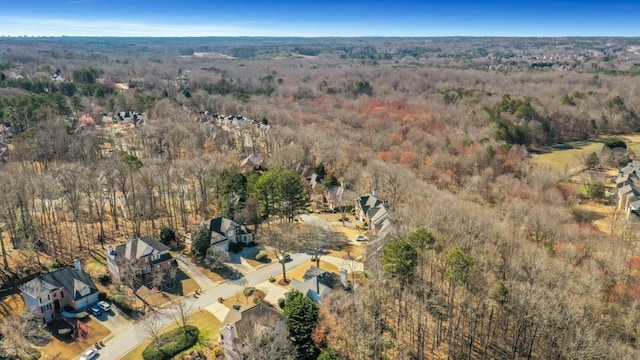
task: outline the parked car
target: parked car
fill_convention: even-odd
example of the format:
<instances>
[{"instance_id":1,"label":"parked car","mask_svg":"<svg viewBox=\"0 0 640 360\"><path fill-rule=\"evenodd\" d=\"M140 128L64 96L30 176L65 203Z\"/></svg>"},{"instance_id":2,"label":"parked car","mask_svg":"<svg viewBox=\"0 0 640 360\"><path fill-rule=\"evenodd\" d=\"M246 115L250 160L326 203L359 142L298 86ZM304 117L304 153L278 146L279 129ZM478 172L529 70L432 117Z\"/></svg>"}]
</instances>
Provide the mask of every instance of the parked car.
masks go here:
<instances>
[{"instance_id":1,"label":"parked car","mask_svg":"<svg viewBox=\"0 0 640 360\"><path fill-rule=\"evenodd\" d=\"M96 304L100 307L103 312L109 312L111 309L111 304L106 301L101 301Z\"/></svg>"},{"instance_id":2,"label":"parked car","mask_svg":"<svg viewBox=\"0 0 640 360\"><path fill-rule=\"evenodd\" d=\"M356 241L367 241L368 239L365 235L359 234L358 236L357 234Z\"/></svg>"},{"instance_id":3,"label":"parked car","mask_svg":"<svg viewBox=\"0 0 640 360\"><path fill-rule=\"evenodd\" d=\"M292 260L290 255L291 254L285 253L283 257L283 261L280 257L278 257L279 261L281 261L288 262Z\"/></svg>"},{"instance_id":4,"label":"parked car","mask_svg":"<svg viewBox=\"0 0 640 360\"><path fill-rule=\"evenodd\" d=\"M87 309L87 311L95 316L99 316L102 312L102 311L101 307L95 304L91 306Z\"/></svg>"},{"instance_id":5,"label":"parked car","mask_svg":"<svg viewBox=\"0 0 640 360\"><path fill-rule=\"evenodd\" d=\"M91 360L96 359L99 355L99 353L94 349L90 349L86 351L85 351L81 357L80 356L80 360Z\"/></svg>"}]
</instances>

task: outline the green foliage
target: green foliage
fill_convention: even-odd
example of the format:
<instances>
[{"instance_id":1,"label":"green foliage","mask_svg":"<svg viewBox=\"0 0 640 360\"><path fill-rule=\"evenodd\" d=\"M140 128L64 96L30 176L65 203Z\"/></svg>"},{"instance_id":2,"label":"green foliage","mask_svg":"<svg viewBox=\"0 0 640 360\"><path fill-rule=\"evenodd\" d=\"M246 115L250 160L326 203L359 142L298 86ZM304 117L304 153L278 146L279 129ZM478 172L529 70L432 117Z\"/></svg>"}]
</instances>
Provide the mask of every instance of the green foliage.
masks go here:
<instances>
[{"instance_id":1,"label":"green foliage","mask_svg":"<svg viewBox=\"0 0 640 360\"><path fill-rule=\"evenodd\" d=\"M412 244L415 248L419 249L423 249L432 248L435 243L436 239L431 232L424 228L419 228L413 232L407 237L407 241Z\"/></svg>"},{"instance_id":2,"label":"green foliage","mask_svg":"<svg viewBox=\"0 0 640 360\"><path fill-rule=\"evenodd\" d=\"M260 204L262 214L267 216L272 215L277 215L290 221L303 210L306 208L309 198L306 187L299 176L295 172L280 168L275 168L265 172L258 178L253 190Z\"/></svg>"},{"instance_id":3,"label":"green foliage","mask_svg":"<svg viewBox=\"0 0 640 360\"><path fill-rule=\"evenodd\" d=\"M231 80L227 80L225 77L216 82L203 85L202 89L206 91L210 94L231 95L241 100L246 100L253 95L258 95L271 96L275 89L271 86L271 82L262 83L265 86L259 87L253 87L249 85L239 84L235 83Z\"/></svg>"},{"instance_id":4,"label":"green foliage","mask_svg":"<svg viewBox=\"0 0 640 360\"><path fill-rule=\"evenodd\" d=\"M328 348L322 352L317 359L318 360L339 360L339 359L338 355L330 348Z\"/></svg>"},{"instance_id":5,"label":"green foliage","mask_svg":"<svg viewBox=\"0 0 640 360\"><path fill-rule=\"evenodd\" d=\"M445 278L456 284L465 284L468 282L472 266L474 262L471 256L463 250L457 247L454 247L448 251L445 263Z\"/></svg>"},{"instance_id":6,"label":"green foliage","mask_svg":"<svg viewBox=\"0 0 640 360\"><path fill-rule=\"evenodd\" d=\"M495 301L502 305L506 304L508 301L509 292L505 282L503 280L499 280L496 284L494 296L493 297Z\"/></svg>"},{"instance_id":7,"label":"green foliage","mask_svg":"<svg viewBox=\"0 0 640 360\"><path fill-rule=\"evenodd\" d=\"M290 335L297 349L299 354L302 359L313 359L317 351L312 339L312 333L318 323L318 314L319 310L318 306L315 302L298 291L294 289L287 296L284 309L284 314L286 318L287 327Z\"/></svg>"},{"instance_id":8,"label":"green foliage","mask_svg":"<svg viewBox=\"0 0 640 360\"><path fill-rule=\"evenodd\" d=\"M284 309L286 305L286 301L285 298L279 298L278 301L278 306L282 309ZM275 282L275 279L274 280Z\"/></svg>"},{"instance_id":9,"label":"green foliage","mask_svg":"<svg viewBox=\"0 0 640 360\"><path fill-rule=\"evenodd\" d=\"M30 123L41 121L46 119L46 113L42 109L49 109L55 115L63 115L61 116L71 115L71 110L67 102L65 97L57 93L43 93L41 94L33 94L20 96L6 97L0 97L0 116L4 122L8 122L12 124L20 124L26 129Z\"/></svg>"},{"instance_id":10,"label":"green foliage","mask_svg":"<svg viewBox=\"0 0 640 360\"><path fill-rule=\"evenodd\" d=\"M399 240L390 243L383 249L382 258L383 268L391 277L399 280L402 286L411 282L415 268L417 264L417 260L418 254L414 246L409 241Z\"/></svg>"},{"instance_id":11,"label":"green foliage","mask_svg":"<svg viewBox=\"0 0 640 360\"><path fill-rule=\"evenodd\" d=\"M229 218L233 219L238 211L243 208L247 198L247 179L242 175L237 167L234 167L223 170L220 174L220 180L216 189L217 202L222 214Z\"/></svg>"},{"instance_id":12,"label":"green foliage","mask_svg":"<svg viewBox=\"0 0 640 360\"><path fill-rule=\"evenodd\" d=\"M626 143L623 139L617 138L616 138L605 139L604 144L605 146L611 149L618 148L626 149L627 148L627 144Z\"/></svg>"},{"instance_id":13,"label":"green foliage","mask_svg":"<svg viewBox=\"0 0 640 360\"><path fill-rule=\"evenodd\" d=\"M256 255L255 260L261 262L267 262L269 259L269 257L267 253L261 252L260 253Z\"/></svg>"},{"instance_id":14,"label":"green foliage","mask_svg":"<svg viewBox=\"0 0 640 360\"><path fill-rule=\"evenodd\" d=\"M191 251L194 256L201 258L205 256L210 245L211 239L211 234L208 228L204 225L200 225L193 229L191 235Z\"/></svg>"},{"instance_id":15,"label":"green foliage","mask_svg":"<svg viewBox=\"0 0 640 360\"><path fill-rule=\"evenodd\" d=\"M103 273L99 275L97 279L102 285L107 285L111 283L112 279L110 273Z\"/></svg>"},{"instance_id":16,"label":"green foliage","mask_svg":"<svg viewBox=\"0 0 640 360\"><path fill-rule=\"evenodd\" d=\"M167 360L171 359L176 355L194 346L198 340L199 332L198 328L187 324L184 328L180 327L161 335L158 340L159 347L156 346L155 342L151 342L145 349L142 354L144 360Z\"/></svg>"},{"instance_id":17,"label":"green foliage","mask_svg":"<svg viewBox=\"0 0 640 360\"><path fill-rule=\"evenodd\" d=\"M373 96L373 89L369 82L365 80L360 79L355 81L351 80L349 81L347 86L347 90L355 96L364 95Z\"/></svg>"},{"instance_id":18,"label":"green foliage","mask_svg":"<svg viewBox=\"0 0 640 360\"><path fill-rule=\"evenodd\" d=\"M159 241L163 244L168 246L170 244L176 241L177 236L175 230L169 227L163 226L160 230L159 237Z\"/></svg>"},{"instance_id":19,"label":"green foliage","mask_svg":"<svg viewBox=\"0 0 640 360\"><path fill-rule=\"evenodd\" d=\"M95 83L96 79L101 75L101 71L93 68L80 68L82 69L77 69L72 72L71 77L73 82L77 83L86 84L90 84Z\"/></svg>"},{"instance_id":20,"label":"green foliage","mask_svg":"<svg viewBox=\"0 0 640 360\"><path fill-rule=\"evenodd\" d=\"M132 154L121 154L120 159L125 165L128 172L134 172L141 168L142 168L143 164L141 160L136 155Z\"/></svg>"},{"instance_id":21,"label":"green foliage","mask_svg":"<svg viewBox=\"0 0 640 360\"><path fill-rule=\"evenodd\" d=\"M93 68L81 68L73 71L71 75L72 80L77 83L95 83L96 79L99 77L102 72L97 69Z\"/></svg>"}]
</instances>

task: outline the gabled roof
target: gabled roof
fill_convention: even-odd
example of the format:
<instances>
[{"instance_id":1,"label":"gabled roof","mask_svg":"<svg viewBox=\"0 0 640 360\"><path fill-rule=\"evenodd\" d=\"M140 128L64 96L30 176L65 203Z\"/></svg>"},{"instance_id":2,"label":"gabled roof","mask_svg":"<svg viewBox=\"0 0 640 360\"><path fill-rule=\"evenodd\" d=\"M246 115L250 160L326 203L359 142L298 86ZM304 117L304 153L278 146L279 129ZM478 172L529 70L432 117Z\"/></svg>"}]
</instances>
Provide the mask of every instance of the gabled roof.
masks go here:
<instances>
[{"instance_id":1,"label":"gabled roof","mask_svg":"<svg viewBox=\"0 0 640 360\"><path fill-rule=\"evenodd\" d=\"M365 214L367 214L370 208L375 208L383 205L385 203L384 202L380 200L375 196L371 194L365 194L360 197L360 204L362 209Z\"/></svg>"},{"instance_id":2,"label":"gabled roof","mask_svg":"<svg viewBox=\"0 0 640 360\"><path fill-rule=\"evenodd\" d=\"M317 302L319 302L318 294L321 297L334 290L341 289L345 289L344 285L341 281L339 275L334 273L323 270L316 267L311 267L303 276L303 281L301 282L295 279L291 280L291 287L312 298ZM315 295L309 294L311 290Z\"/></svg>"},{"instance_id":3,"label":"gabled roof","mask_svg":"<svg viewBox=\"0 0 640 360\"><path fill-rule=\"evenodd\" d=\"M221 215L211 220L209 226L209 230L219 234L225 236L229 230L239 227L239 224L228 218Z\"/></svg>"},{"instance_id":4,"label":"gabled roof","mask_svg":"<svg viewBox=\"0 0 640 360\"><path fill-rule=\"evenodd\" d=\"M63 267L47 274L41 275L20 286L21 291L35 297L43 297L60 288L64 288L72 297L75 301L98 291L98 290L89 275L83 272L70 267Z\"/></svg>"},{"instance_id":5,"label":"gabled roof","mask_svg":"<svg viewBox=\"0 0 640 360\"><path fill-rule=\"evenodd\" d=\"M256 153L253 153L248 156L242 160L241 165L242 166L248 165L251 166L257 166L261 165L264 161L264 156L260 154Z\"/></svg>"},{"instance_id":6,"label":"gabled roof","mask_svg":"<svg viewBox=\"0 0 640 360\"><path fill-rule=\"evenodd\" d=\"M268 329L274 329L278 324L284 320L284 315L264 303L259 304L254 306L241 312L241 319L235 322L235 327L238 335L241 336L244 334L253 334L255 328Z\"/></svg>"},{"instance_id":7,"label":"gabled roof","mask_svg":"<svg viewBox=\"0 0 640 360\"><path fill-rule=\"evenodd\" d=\"M171 255L167 253L169 251L169 247L150 237L144 237L140 238L130 238L126 244L117 245L116 249L117 256L121 256L129 260L138 259L156 254L166 253L169 259ZM166 260L166 259L161 259L161 261Z\"/></svg>"}]
</instances>

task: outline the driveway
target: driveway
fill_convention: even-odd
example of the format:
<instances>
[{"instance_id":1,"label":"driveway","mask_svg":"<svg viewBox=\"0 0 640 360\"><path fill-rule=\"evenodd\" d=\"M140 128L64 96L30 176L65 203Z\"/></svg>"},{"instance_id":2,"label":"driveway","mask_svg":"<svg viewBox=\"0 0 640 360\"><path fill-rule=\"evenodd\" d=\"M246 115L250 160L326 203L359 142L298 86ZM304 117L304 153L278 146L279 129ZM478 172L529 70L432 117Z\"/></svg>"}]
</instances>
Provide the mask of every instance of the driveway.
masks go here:
<instances>
[{"instance_id":1,"label":"driveway","mask_svg":"<svg viewBox=\"0 0 640 360\"><path fill-rule=\"evenodd\" d=\"M200 287L201 291L206 291L215 287L219 284L213 281L201 272L201 271L193 261L186 256L180 254L176 254L175 258L183 271L190 277L196 281Z\"/></svg>"},{"instance_id":2,"label":"driveway","mask_svg":"<svg viewBox=\"0 0 640 360\"><path fill-rule=\"evenodd\" d=\"M137 322L134 326L129 326L126 330L116 333L114 337L106 342L104 348L100 350L100 360L117 360L134 348L141 342L145 340L143 325ZM230 282L206 290L202 287L204 293L197 298L191 297L184 297L191 308L192 313L211 304L218 301L218 297L226 298L232 296L241 290L240 287ZM276 262L259 269L246 275L247 282L247 286L255 286L269 279L272 275L274 277L282 273L282 269L281 264ZM311 256L304 254L292 254L292 261L286 263L287 269L292 269L309 261ZM168 325L174 321L170 316L161 315L161 324L164 326ZM161 313L167 313L164 309Z\"/></svg>"},{"instance_id":3,"label":"driveway","mask_svg":"<svg viewBox=\"0 0 640 360\"><path fill-rule=\"evenodd\" d=\"M97 317L92 315L93 320L97 320L102 325L106 327L114 336L119 333L126 330L131 327L134 323L121 315L115 306L112 306L112 310L108 312L102 313Z\"/></svg>"}]
</instances>

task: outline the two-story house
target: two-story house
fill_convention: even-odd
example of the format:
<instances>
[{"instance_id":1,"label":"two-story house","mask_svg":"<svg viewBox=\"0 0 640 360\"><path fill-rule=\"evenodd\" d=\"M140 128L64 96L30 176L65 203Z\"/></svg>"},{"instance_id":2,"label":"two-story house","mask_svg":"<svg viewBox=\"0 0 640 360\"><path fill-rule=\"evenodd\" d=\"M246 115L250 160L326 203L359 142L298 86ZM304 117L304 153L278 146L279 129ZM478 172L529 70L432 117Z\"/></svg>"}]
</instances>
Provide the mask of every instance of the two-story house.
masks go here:
<instances>
[{"instance_id":1,"label":"two-story house","mask_svg":"<svg viewBox=\"0 0 640 360\"><path fill-rule=\"evenodd\" d=\"M217 246L228 251L230 243L241 243L248 244L253 242L253 233L244 225L239 224L232 220L221 215L209 221L208 227L211 234L211 239L210 246Z\"/></svg>"},{"instance_id":2,"label":"two-story house","mask_svg":"<svg viewBox=\"0 0 640 360\"><path fill-rule=\"evenodd\" d=\"M173 258L169 251L169 247L150 237L139 237L129 239L126 244L122 244L115 247L109 246L107 250L107 257L108 269L114 278L120 278L121 270L123 266L129 266L134 263L140 275L145 275L155 271L166 271L173 265Z\"/></svg>"},{"instance_id":3,"label":"two-story house","mask_svg":"<svg viewBox=\"0 0 640 360\"><path fill-rule=\"evenodd\" d=\"M80 267L79 263L76 259L76 268L66 267L55 270L47 274L41 275L27 282L19 287L21 291L26 308L33 310L45 323L54 320L56 314L63 312L65 307L69 306L77 311L83 310L98 301L98 290L89 275L83 272Z\"/></svg>"},{"instance_id":4,"label":"two-story house","mask_svg":"<svg viewBox=\"0 0 640 360\"><path fill-rule=\"evenodd\" d=\"M372 194L366 194L357 199L355 203L355 213L357 218L361 221L365 223L368 229L372 234L381 236L390 230L392 223L387 202L378 198L378 191L374 189Z\"/></svg>"}]
</instances>

